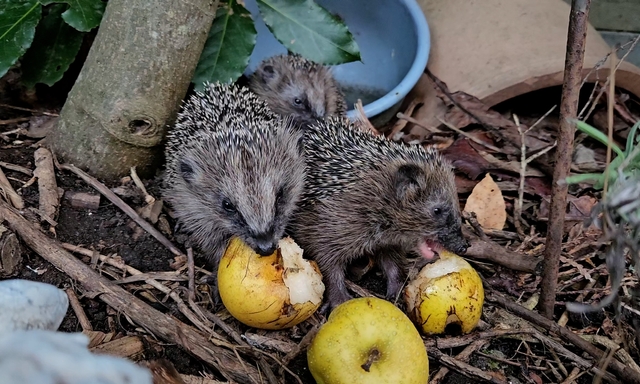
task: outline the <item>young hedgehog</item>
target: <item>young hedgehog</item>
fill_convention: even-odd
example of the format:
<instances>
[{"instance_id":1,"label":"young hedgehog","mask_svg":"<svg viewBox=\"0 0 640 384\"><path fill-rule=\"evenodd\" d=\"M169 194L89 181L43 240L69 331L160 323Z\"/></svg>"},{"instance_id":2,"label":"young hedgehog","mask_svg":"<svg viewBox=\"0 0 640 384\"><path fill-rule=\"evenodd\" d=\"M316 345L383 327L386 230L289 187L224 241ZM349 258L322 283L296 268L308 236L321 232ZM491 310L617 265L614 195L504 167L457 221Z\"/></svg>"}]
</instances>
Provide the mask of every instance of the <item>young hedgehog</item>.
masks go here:
<instances>
[{"instance_id":1,"label":"young hedgehog","mask_svg":"<svg viewBox=\"0 0 640 384\"><path fill-rule=\"evenodd\" d=\"M204 93L197 93L187 100L179 114L174 128L169 134L166 149L167 162L163 195L173 208L180 228L189 235L190 241L202 251L211 263L216 277L219 262L232 236L238 236L261 256L273 253L298 202L304 186L305 164L299 148L300 133L294 129L290 118L284 118L272 112L261 99L247 89L233 85L207 84Z\"/></svg>"},{"instance_id":2,"label":"young hedgehog","mask_svg":"<svg viewBox=\"0 0 640 384\"><path fill-rule=\"evenodd\" d=\"M401 144L355 129L346 118L329 118L305 132L303 139L307 168L307 177L303 199L290 224L291 234L308 256L317 262L322 272L327 290L326 301L321 310L327 312L350 298L345 285L345 269L350 262L364 255L373 257L387 278L387 299L395 299L400 292L406 274L407 254L418 254L428 260L434 257L434 252L444 247L458 254L464 254L468 245L461 232L461 218L452 168L436 150Z\"/></svg>"},{"instance_id":3,"label":"young hedgehog","mask_svg":"<svg viewBox=\"0 0 640 384\"><path fill-rule=\"evenodd\" d=\"M285 54L271 57L263 61L252 75L250 79L250 89L267 102L270 108L275 112L284 116L292 116L300 128L307 128L318 120L331 116L344 116L346 112L346 103L343 95L329 68L323 65L308 60L298 54Z\"/></svg>"}]
</instances>

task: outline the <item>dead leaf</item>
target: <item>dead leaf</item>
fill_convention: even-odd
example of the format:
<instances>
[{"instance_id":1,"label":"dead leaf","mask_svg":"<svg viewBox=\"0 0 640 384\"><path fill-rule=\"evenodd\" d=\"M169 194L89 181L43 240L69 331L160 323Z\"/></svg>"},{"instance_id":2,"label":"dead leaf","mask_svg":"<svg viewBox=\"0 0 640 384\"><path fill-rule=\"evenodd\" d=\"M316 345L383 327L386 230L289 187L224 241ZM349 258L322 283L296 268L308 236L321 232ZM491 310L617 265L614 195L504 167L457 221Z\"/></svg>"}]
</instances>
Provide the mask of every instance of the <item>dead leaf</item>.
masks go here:
<instances>
[{"instance_id":1,"label":"dead leaf","mask_svg":"<svg viewBox=\"0 0 640 384\"><path fill-rule=\"evenodd\" d=\"M489 229L502 230L506 221L506 205L500 189L493 180L488 172L484 179L476 185L468 199L464 209L465 212L474 212L480 225L485 229Z\"/></svg>"},{"instance_id":2,"label":"dead leaf","mask_svg":"<svg viewBox=\"0 0 640 384\"><path fill-rule=\"evenodd\" d=\"M479 155L475 149L470 144L468 139L464 138L461 138L456 140L453 144L446 149L442 151L443 156L452 163L456 170L462 172L467 175L470 179L475 180L480 175L488 170L492 166L483 157Z\"/></svg>"}]
</instances>

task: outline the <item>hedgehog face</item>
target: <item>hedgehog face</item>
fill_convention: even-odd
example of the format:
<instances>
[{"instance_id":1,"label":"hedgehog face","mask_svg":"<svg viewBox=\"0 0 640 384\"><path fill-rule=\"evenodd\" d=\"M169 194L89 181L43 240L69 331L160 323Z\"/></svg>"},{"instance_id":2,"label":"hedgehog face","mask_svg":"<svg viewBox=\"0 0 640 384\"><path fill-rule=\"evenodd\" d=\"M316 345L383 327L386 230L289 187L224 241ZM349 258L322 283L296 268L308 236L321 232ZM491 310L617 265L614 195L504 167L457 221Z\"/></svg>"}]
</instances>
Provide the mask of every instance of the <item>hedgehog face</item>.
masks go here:
<instances>
[{"instance_id":1,"label":"hedgehog face","mask_svg":"<svg viewBox=\"0 0 640 384\"><path fill-rule=\"evenodd\" d=\"M345 107L343 95L338 88L329 68L314 63L296 56L279 56L266 61L258 68L252 78L252 90L266 101L273 111L284 116L293 116L298 125L305 127L328 116L343 114Z\"/></svg>"},{"instance_id":2,"label":"hedgehog face","mask_svg":"<svg viewBox=\"0 0 640 384\"><path fill-rule=\"evenodd\" d=\"M458 254L465 254L468 245L461 232L461 218L455 185L452 172L446 168L427 169L417 164L403 164L396 168L393 185L396 200L395 209L403 211L393 216L400 220L396 225L398 230L396 234L401 242L427 259L434 258L434 252L444 248Z\"/></svg>"},{"instance_id":3,"label":"hedgehog face","mask_svg":"<svg viewBox=\"0 0 640 384\"><path fill-rule=\"evenodd\" d=\"M232 149L227 148L215 137L198 147L189 149L177 163L179 180L176 187L180 189L182 198L175 210L189 223L185 227L197 230L191 236L206 242L206 238L218 233L239 237L257 253L264 256L273 254L301 194L304 175L304 163L297 150L295 136L272 132L273 136L266 138L254 136L241 137L237 130L229 142L234 140Z\"/></svg>"}]
</instances>

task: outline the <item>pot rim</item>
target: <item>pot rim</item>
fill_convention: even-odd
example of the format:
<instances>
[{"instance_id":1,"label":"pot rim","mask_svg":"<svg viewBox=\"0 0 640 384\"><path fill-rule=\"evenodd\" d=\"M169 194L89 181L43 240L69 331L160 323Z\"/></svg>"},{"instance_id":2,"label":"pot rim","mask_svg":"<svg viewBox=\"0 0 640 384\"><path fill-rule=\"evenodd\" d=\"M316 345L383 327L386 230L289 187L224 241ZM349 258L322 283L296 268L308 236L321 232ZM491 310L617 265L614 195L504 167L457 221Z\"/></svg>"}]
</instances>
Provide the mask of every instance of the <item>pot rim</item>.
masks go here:
<instances>
[{"instance_id":1,"label":"pot rim","mask_svg":"<svg viewBox=\"0 0 640 384\"><path fill-rule=\"evenodd\" d=\"M363 106L364 113L369 119L384 112L403 99L415 85L419 80L427 65L430 49L430 33L428 23L422 10L416 0L398 0L408 11L412 19L417 39L417 48L414 60L409 70L403 79L390 91L380 98ZM357 116L355 108L347 110L347 116L352 119Z\"/></svg>"}]
</instances>

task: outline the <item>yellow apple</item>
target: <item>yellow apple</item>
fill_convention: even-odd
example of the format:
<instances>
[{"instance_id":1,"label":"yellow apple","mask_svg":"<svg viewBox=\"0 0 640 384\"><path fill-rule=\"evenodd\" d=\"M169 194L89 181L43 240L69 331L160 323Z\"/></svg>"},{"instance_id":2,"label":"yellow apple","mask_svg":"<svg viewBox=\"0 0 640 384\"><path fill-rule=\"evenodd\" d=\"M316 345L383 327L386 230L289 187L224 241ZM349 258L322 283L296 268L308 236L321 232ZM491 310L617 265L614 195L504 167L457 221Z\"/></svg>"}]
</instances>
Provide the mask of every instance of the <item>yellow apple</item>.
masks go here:
<instances>
[{"instance_id":1,"label":"yellow apple","mask_svg":"<svg viewBox=\"0 0 640 384\"><path fill-rule=\"evenodd\" d=\"M217 276L219 292L223 303L232 316L244 324L257 328L273 330L289 328L307 319L317 310L321 303L324 291L322 276L316 263L302 258L302 249L289 237L280 240L277 250L270 256L260 256L239 238L233 237L230 242L220 262Z\"/></svg>"},{"instance_id":2,"label":"yellow apple","mask_svg":"<svg viewBox=\"0 0 640 384\"><path fill-rule=\"evenodd\" d=\"M377 298L368 297L352 299L336 307L330 315L326 323L322 325L307 351L308 368L318 384L370 384L387 383L410 384L428 384L429 368L427 352L419 333L409 318L390 302Z\"/></svg>"},{"instance_id":3,"label":"yellow apple","mask_svg":"<svg viewBox=\"0 0 640 384\"><path fill-rule=\"evenodd\" d=\"M482 282L476 270L463 258L453 253L446 251L441 251L439 260L425 266L413 280L409 282L404 292L404 296L410 318L422 329L423 333L429 335L445 333L445 328L452 325L457 325L463 334L471 332L477 325L481 317L484 298L484 292Z\"/></svg>"}]
</instances>

